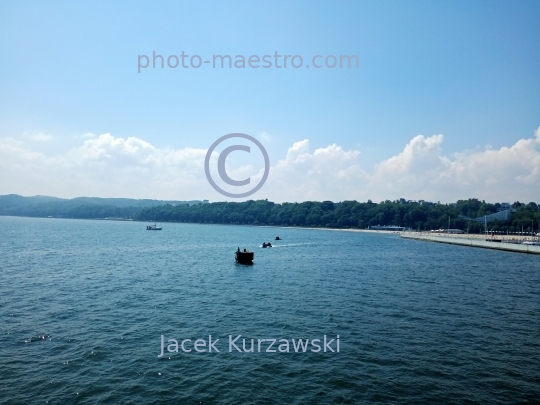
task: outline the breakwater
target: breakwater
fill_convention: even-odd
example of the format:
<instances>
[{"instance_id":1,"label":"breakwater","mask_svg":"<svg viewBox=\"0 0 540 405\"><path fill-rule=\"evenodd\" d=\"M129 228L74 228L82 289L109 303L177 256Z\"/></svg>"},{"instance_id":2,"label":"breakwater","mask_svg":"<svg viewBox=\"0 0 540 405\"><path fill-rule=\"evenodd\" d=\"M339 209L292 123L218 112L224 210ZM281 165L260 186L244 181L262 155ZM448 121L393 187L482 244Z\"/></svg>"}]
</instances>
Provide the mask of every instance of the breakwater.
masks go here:
<instances>
[{"instance_id":1,"label":"breakwater","mask_svg":"<svg viewBox=\"0 0 540 405\"><path fill-rule=\"evenodd\" d=\"M476 247L493 249L517 252L536 254L540 254L540 246L503 242L505 241L496 242L487 241L478 237L473 236L459 235L433 234L429 234L418 232L401 232L401 238L420 240L443 243L462 245Z\"/></svg>"}]
</instances>

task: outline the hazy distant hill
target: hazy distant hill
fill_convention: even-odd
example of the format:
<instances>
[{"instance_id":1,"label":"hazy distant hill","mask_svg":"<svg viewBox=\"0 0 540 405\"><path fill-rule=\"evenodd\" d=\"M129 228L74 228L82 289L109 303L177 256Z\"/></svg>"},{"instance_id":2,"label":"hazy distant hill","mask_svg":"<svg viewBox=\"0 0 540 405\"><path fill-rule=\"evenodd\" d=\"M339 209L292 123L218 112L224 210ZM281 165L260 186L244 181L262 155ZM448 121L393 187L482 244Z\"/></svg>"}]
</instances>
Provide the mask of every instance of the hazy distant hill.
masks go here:
<instances>
[{"instance_id":1,"label":"hazy distant hill","mask_svg":"<svg viewBox=\"0 0 540 405\"><path fill-rule=\"evenodd\" d=\"M166 205L198 204L202 201L170 201L162 200L114 198L81 197L70 199L64 199L55 197L41 196L24 197L16 194L0 195L0 215L6 215L40 217L95 218L106 218L110 217L121 218L131 218L145 208Z\"/></svg>"}]
</instances>

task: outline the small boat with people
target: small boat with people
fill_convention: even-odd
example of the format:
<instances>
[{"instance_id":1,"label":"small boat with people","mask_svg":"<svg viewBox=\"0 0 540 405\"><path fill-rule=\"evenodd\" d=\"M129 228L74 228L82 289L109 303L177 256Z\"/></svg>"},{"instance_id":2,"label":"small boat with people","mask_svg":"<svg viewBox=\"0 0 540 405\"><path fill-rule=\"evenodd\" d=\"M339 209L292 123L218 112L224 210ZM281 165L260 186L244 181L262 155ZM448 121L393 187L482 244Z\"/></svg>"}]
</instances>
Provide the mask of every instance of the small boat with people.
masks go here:
<instances>
[{"instance_id":1,"label":"small boat with people","mask_svg":"<svg viewBox=\"0 0 540 405\"><path fill-rule=\"evenodd\" d=\"M272 244L269 242L263 242L262 247L263 248L268 248L272 247Z\"/></svg>"},{"instance_id":2,"label":"small boat with people","mask_svg":"<svg viewBox=\"0 0 540 405\"><path fill-rule=\"evenodd\" d=\"M254 253L251 251L246 251L248 250L244 249L241 251L239 247L235 253L235 258L237 263L242 264L253 264Z\"/></svg>"},{"instance_id":3,"label":"small boat with people","mask_svg":"<svg viewBox=\"0 0 540 405\"><path fill-rule=\"evenodd\" d=\"M283 240L278 236L277 237L276 235L275 240Z\"/></svg>"},{"instance_id":4,"label":"small boat with people","mask_svg":"<svg viewBox=\"0 0 540 405\"><path fill-rule=\"evenodd\" d=\"M154 224L148 225L146 226L146 230L162 230L162 227L157 227L157 225L155 222Z\"/></svg>"}]
</instances>

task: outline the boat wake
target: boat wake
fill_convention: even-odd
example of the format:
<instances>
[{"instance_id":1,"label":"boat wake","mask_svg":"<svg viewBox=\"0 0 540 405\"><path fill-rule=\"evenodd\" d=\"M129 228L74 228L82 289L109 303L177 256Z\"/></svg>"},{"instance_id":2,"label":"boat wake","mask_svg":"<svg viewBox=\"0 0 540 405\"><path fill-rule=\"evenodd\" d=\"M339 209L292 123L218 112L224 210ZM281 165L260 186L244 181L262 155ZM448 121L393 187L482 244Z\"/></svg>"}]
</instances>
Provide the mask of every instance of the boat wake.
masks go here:
<instances>
[{"instance_id":1,"label":"boat wake","mask_svg":"<svg viewBox=\"0 0 540 405\"><path fill-rule=\"evenodd\" d=\"M314 243L296 243L292 244L286 244L272 245L273 248L292 247L301 246L311 245ZM259 246L262 247L262 246L263 245Z\"/></svg>"}]
</instances>

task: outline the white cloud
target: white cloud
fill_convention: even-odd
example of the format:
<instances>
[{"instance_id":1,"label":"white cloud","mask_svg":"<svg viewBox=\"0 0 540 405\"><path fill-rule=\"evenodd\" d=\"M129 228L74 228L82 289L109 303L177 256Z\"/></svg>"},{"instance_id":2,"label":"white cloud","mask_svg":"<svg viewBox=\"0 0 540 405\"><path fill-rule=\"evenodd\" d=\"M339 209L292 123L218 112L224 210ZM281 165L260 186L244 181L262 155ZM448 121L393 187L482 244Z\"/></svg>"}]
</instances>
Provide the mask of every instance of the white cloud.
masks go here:
<instances>
[{"instance_id":1,"label":"white cloud","mask_svg":"<svg viewBox=\"0 0 540 405\"><path fill-rule=\"evenodd\" d=\"M363 202L369 199L376 201L401 198L451 202L460 199L474 197L491 201L533 201L540 200L538 189L540 185L540 127L533 138L519 140L514 145L496 150L468 151L449 157L444 155L442 148L444 135L427 136L417 135L404 148L402 152L379 163L370 171L362 168L358 151L345 151L336 144L310 152L308 140L295 143L289 150L285 159L279 161L271 173L265 193L271 198L279 201L290 200L328 199L335 200L356 199Z\"/></svg>"},{"instance_id":2,"label":"white cloud","mask_svg":"<svg viewBox=\"0 0 540 405\"><path fill-rule=\"evenodd\" d=\"M47 142L53 139L53 136L50 134L46 134L42 132L34 131L36 132L29 133L25 133L23 136L32 140L32 141L39 142Z\"/></svg>"},{"instance_id":3,"label":"white cloud","mask_svg":"<svg viewBox=\"0 0 540 405\"><path fill-rule=\"evenodd\" d=\"M110 196L144 198L186 198L202 198L203 192L196 195L207 183L200 178L206 150L187 148L179 150L156 148L147 142L134 137L124 138L116 138L109 134L103 134L96 138L85 140L81 146L59 155L49 156L34 152L21 142L11 138L0 138L0 194L15 193L26 195L42 194L66 197L84 196Z\"/></svg>"},{"instance_id":4,"label":"white cloud","mask_svg":"<svg viewBox=\"0 0 540 405\"><path fill-rule=\"evenodd\" d=\"M288 150L286 157L271 168L269 178L261 194L269 194L269 199L280 201L292 201L336 199L335 195L344 195L354 187L356 181L362 180L365 176L357 161L359 151L344 151L341 146L334 144L324 148L319 148L310 154L308 139L294 143Z\"/></svg>"},{"instance_id":5,"label":"white cloud","mask_svg":"<svg viewBox=\"0 0 540 405\"><path fill-rule=\"evenodd\" d=\"M496 150L488 149L481 151L459 153L450 158L443 155L441 147L443 136L439 135L426 138L421 136L415 137L400 154L380 163L375 170L370 183L370 188L376 188L383 195L396 198L400 195L415 199L428 199L446 201L453 201L459 198L465 198L474 196L491 201L508 200L512 201L519 200L531 201L539 199L538 187L540 183L540 127L533 138L519 140L514 145Z\"/></svg>"},{"instance_id":6,"label":"white cloud","mask_svg":"<svg viewBox=\"0 0 540 405\"><path fill-rule=\"evenodd\" d=\"M491 201L535 201L540 199L538 191L540 184L540 127L534 137L520 140L508 147L461 152L452 156L445 155L443 151L444 135L416 136L404 148L402 152L383 161L370 170L361 166L361 152L354 150L347 151L336 143L311 151L308 139L293 143L283 158L272 167L267 183L253 198L268 198L275 201L334 200L356 199L360 201L405 198L448 202L463 198L474 197ZM37 152L20 140L12 138L0 138L0 194L15 193L26 195L40 194L72 197L84 195L174 199L202 199L221 200L226 199L211 188L204 175L204 158L207 150L191 148L177 149L158 148L146 141L135 137L118 138L109 134L87 137L80 146L65 153L53 156ZM231 177L241 179L254 172L251 164L235 168L228 168ZM262 174L262 170L252 179L253 185Z\"/></svg>"}]
</instances>

